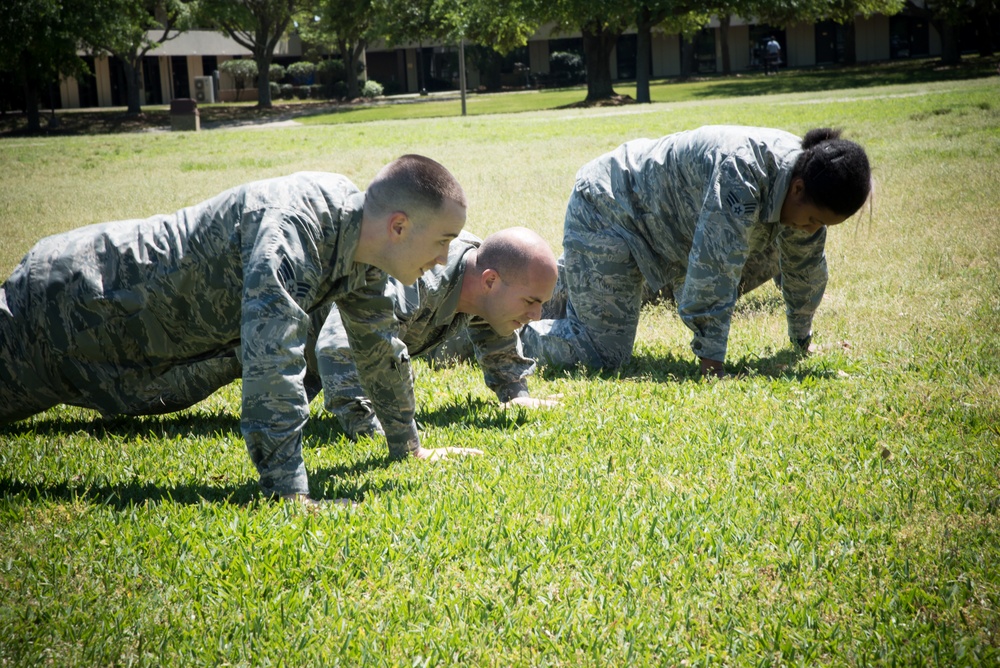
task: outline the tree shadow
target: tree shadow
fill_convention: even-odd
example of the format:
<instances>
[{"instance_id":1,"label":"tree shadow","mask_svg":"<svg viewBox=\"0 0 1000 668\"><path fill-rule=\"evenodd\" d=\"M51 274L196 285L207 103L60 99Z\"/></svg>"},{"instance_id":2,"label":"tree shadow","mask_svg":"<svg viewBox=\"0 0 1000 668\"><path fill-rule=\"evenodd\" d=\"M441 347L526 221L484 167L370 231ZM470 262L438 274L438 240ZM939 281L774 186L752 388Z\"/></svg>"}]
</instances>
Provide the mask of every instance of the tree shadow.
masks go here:
<instances>
[{"instance_id":1,"label":"tree shadow","mask_svg":"<svg viewBox=\"0 0 1000 668\"><path fill-rule=\"evenodd\" d=\"M24 495L32 501L44 500L72 501L82 499L92 504L108 506L120 510L150 502L192 505L206 502L223 504L244 505L265 502L255 481L232 483L206 481L173 485L136 481L96 485L74 480L52 483L28 483L8 478L0 478L0 496ZM125 440L172 439L195 436L210 436L242 441L239 417L232 414L195 411L138 417L124 416L85 418L46 418L0 426L0 434L52 437L83 432L96 439L112 437ZM324 467L309 471L310 490L316 499L332 495L358 502L370 494L379 494L404 485L390 481L377 483L366 482L360 486L347 485L346 479L363 475L373 470L387 468L393 462L387 454L333 467ZM335 418L313 416L303 430L303 448L326 447L342 439L344 434Z\"/></svg>"},{"instance_id":2,"label":"tree shadow","mask_svg":"<svg viewBox=\"0 0 1000 668\"><path fill-rule=\"evenodd\" d=\"M430 410L418 411L417 420L418 424L439 427L453 427L457 425L465 429L490 430L500 431L521 427L529 421L528 410L502 409L493 401L467 395L462 401L440 406Z\"/></svg>"},{"instance_id":3,"label":"tree shadow","mask_svg":"<svg viewBox=\"0 0 1000 668\"><path fill-rule=\"evenodd\" d=\"M967 55L958 65L944 66L938 58L845 65L834 64L780 71L778 76L734 74L705 78L706 85L690 92L694 98L720 98L789 93L816 92L833 90L943 81L953 81L991 76L996 71L994 59Z\"/></svg>"},{"instance_id":4,"label":"tree shadow","mask_svg":"<svg viewBox=\"0 0 1000 668\"><path fill-rule=\"evenodd\" d=\"M34 434L42 436L51 436L77 433L83 431L96 438L110 437L135 438L163 437L170 438L195 434L242 438L239 416L223 412L184 411L168 414L152 416L122 416L102 417L95 413L92 419L76 418L45 417L0 426L0 434L19 435Z\"/></svg>"},{"instance_id":5,"label":"tree shadow","mask_svg":"<svg viewBox=\"0 0 1000 668\"><path fill-rule=\"evenodd\" d=\"M0 497L23 496L32 501L44 500L70 502L80 500L93 504L123 510L148 503L168 503L178 505L197 505L207 503L248 506L269 501L260 494L256 481L236 483L208 482L167 485L160 483L133 481L112 484L92 485L83 482L65 481L54 483L28 483L8 478L0 478ZM309 472L310 488L313 498L346 498L359 503L370 494L381 494L394 489L407 489L411 485L394 481L366 482L359 486L345 485L345 478L364 474L372 470L387 467L392 461L386 456L375 456L354 463L331 467L323 467Z\"/></svg>"},{"instance_id":6,"label":"tree shadow","mask_svg":"<svg viewBox=\"0 0 1000 668\"><path fill-rule=\"evenodd\" d=\"M546 380L570 379L575 380L644 380L660 383L698 382L702 380L697 363L691 358L681 358L669 353L656 355L640 351L634 353L630 361L617 370L589 369L581 365L570 368L545 365L537 373ZM763 376L773 378L803 380L807 378L828 378L835 377L836 372L802 367L797 363L805 357L801 351L789 347L769 355L761 356L750 355L726 362L726 370L730 377Z\"/></svg>"}]
</instances>

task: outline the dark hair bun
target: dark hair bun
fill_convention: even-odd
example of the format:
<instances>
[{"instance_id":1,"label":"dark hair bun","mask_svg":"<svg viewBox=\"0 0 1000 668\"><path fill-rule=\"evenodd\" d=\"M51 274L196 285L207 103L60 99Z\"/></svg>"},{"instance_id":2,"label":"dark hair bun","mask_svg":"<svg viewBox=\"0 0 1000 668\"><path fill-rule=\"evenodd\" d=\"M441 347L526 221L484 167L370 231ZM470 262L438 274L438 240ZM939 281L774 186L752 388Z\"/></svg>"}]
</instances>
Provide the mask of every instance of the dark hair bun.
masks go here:
<instances>
[{"instance_id":1,"label":"dark hair bun","mask_svg":"<svg viewBox=\"0 0 1000 668\"><path fill-rule=\"evenodd\" d=\"M851 216L861 207L869 195L871 186L871 174L869 161L863 148L852 141L841 139L839 130L828 128L817 128L809 131L802 141L803 152L797 162L792 175L803 179L806 194L813 203L844 216Z\"/></svg>"},{"instance_id":2,"label":"dark hair bun","mask_svg":"<svg viewBox=\"0 0 1000 668\"><path fill-rule=\"evenodd\" d=\"M808 131L802 141L802 148L807 149L811 148L823 142L835 139L839 139L841 135L840 129L826 128L817 128Z\"/></svg>"}]
</instances>

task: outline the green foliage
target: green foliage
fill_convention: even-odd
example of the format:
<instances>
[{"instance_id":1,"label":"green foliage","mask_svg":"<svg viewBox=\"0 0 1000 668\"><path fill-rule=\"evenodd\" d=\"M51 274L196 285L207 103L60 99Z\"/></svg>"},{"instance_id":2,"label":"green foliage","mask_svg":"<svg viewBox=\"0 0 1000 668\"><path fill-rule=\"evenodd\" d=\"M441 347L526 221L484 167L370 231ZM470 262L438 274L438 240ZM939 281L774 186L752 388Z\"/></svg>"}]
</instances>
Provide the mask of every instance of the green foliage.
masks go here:
<instances>
[{"instance_id":1,"label":"green foliage","mask_svg":"<svg viewBox=\"0 0 1000 668\"><path fill-rule=\"evenodd\" d=\"M227 35L239 44L250 50L260 71L269 71L274 51L299 9L300 0L199 0L197 4L197 20L199 24L211 27ZM262 85L257 87L259 92L258 106L266 108L271 106L269 85Z\"/></svg>"},{"instance_id":2,"label":"green foliage","mask_svg":"<svg viewBox=\"0 0 1000 668\"><path fill-rule=\"evenodd\" d=\"M258 75L258 66L256 62L252 60L242 59L233 59L224 62L219 65L220 72L227 74L232 78L236 89L238 98L246 87L253 84L256 80Z\"/></svg>"},{"instance_id":3,"label":"green foliage","mask_svg":"<svg viewBox=\"0 0 1000 668\"><path fill-rule=\"evenodd\" d=\"M286 75L286 71L285 67L279 64L272 63L269 68L268 73L268 80L272 83L280 83L282 79L284 79Z\"/></svg>"},{"instance_id":4,"label":"green foliage","mask_svg":"<svg viewBox=\"0 0 1000 668\"><path fill-rule=\"evenodd\" d=\"M316 71L321 82L325 84L331 85L335 82L344 80L346 76L346 70L343 59L329 59L324 60L317 64Z\"/></svg>"},{"instance_id":5,"label":"green foliage","mask_svg":"<svg viewBox=\"0 0 1000 668\"><path fill-rule=\"evenodd\" d=\"M311 83L316 71L316 67L315 63L304 61L301 61L290 64L286 71L287 75L297 84L302 85Z\"/></svg>"},{"instance_id":6,"label":"green foliage","mask_svg":"<svg viewBox=\"0 0 1000 668\"><path fill-rule=\"evenodd\" d=\"M685 328L668 304L644 310L633 362L616 374L540 370L530 381L535 396L562 393L562 405L544 412L499 409L475 364L434 369L416 360L417 417L425 444L481 447L484 457L438 462L388 462L383 440L348 441L317 399L305 431L304 452L314 495L356 499L359 507L311 511L261 501L240 432L238 382L182 414L105 420L86 410L62 406L0 432L0 663L12 665L448 665L521 666L1000 665L1000 300L1000 191L1000 110L993 78L905 81L948 73L921 68L798 72L787 85L757 77L655 86L654 105L566 110L579 91L477 97L488 115L260 130L4 138L5 176L0 182L0 272L5 276L37 238L87 223L172 211L249 180L305 169L336 170L364 188L384 162L415 145L453 170L470 197L468 230L479 235L526 220L559 251L565 203L579 165L627 140L717 123L766 123L800 133L814 126L835 125L868 148L877 185L873 211L832 230L827 250L832 279L816 321L817 356L799 358L785 344L783 302L770 285L739 302L730 340L730 368L742 376L718 383L696 380ZM498 115L505 105L521 111L540 98L548 109ZM395 107L416 116L431 103Z\"/></svg>"},{"instance_id":7,"label":"green foliage","mask_svg":"<svg viewBox=\"0 0 1000 668\"><path fill-rule=\"evenodd\" d=\"M367 80L362 87L361 92L362 96L369 99L381 96L383 93L383 88L381 84L374 80Z\"/></svg>"},{"instance_id":8,"label":"green foliage","mask_svg":"<svg viewBox=\"0 0 1000 668\"><path fill-rule=\"evenodd\" d=\"M38 95L42 87L57 81L60 76L80 76L87 73L87 68L79 53L81 42L98 33L103 16L92 11L86 2L63 3L56 0L0 0L0 71L8 74L18 86L25 90L30 129L39 129Z\"/></svg>"}]
</instances>

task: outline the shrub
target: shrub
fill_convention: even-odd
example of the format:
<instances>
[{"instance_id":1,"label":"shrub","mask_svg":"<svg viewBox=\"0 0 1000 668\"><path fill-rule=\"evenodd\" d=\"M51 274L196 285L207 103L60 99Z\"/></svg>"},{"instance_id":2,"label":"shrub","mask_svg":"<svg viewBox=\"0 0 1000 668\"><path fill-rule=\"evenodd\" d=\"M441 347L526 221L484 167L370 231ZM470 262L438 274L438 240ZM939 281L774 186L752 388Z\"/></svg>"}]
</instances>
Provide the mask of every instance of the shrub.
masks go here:
<instances>
[{"instance_id":1,"label":"shrub","mask_svg":"<svg viewBox=\"0 0 1000 668\"><path fill-rule=\"evenodd\" d=\"M332 97L338 99L343 99L347 97L348 93L348 87L346 81L335 81L332 86Z\"/></svg>"},{"instance_id":2,"label":"shrub","mask_svg":"<svg viewBox=\"0 0 1000 668\"><path fill-rule=\"evenodd\" d=\"M314 63L306 61L299 61L288 66L285 73L292 79L295 84L302 85L312 84L315 77L316 67Z\"/></svg>"},{"instance_id":3,"label":"shrub","mask_svg":"<svg viewBox=\"0 0 1000 668\"><path fill-rule=\"evenodd\" d=\"M280 97L283 99L292 99L294 92L294 86L290 84L280 84Z\"/></svg>"},{"instance_id":4,"label":"shrub","mask_svg":"<svg viewBox=\"0 0 1000 668\"><path fill-rule=\"evenodd\" d=\"M281 64L271 64L268 73L268 78L270 82L279 82L286 76L286 70Z\"/></svg>"},{"instance_id":5,"label":"shrub","mask_svg":"<svg viewBox=\"0 0 1000 668\"><path fill-rule=\"evenodd\" d=\"M320 62L316 67L316 74L320 83L331 85L335 82L346 79L346 68L343 61L339 59L328 59Z\"/></svg>"},{"instance_id":6,"label":"shrub","mask_svg":"<svg viewBox=\"0 0 1000 668\"><path fill-rule=\"evenodd\" d=\"M293 93L296 99L304 100L309 99L310 95L310 85L303 85L299 86L293 86Z\"/></svg>"},{"instance_id":7,"label":"shrub","mask_svg":"<svg viewBox=\"0 0 1000 668\"><path fill-rule=\"evenodd\" d=\"M574 52L553 52L550 56L550 72L554 75L563 75L560 79L567 78L572 82L576 82L585 80L585 65L582 56Z\"/></svg>"},{"instance_id":8,"label":"shrub","mask_svg":"<svg viewBox=\"0 0 1000 668\"><path fill-rule=\"evenodd\" d=\"M366 80L361 90L361 94L363 97L371 99L383 95L383 86L376 81L372 80Z\"/></svg>"},{"instance_id":9,"label":"shrub","mask_svg":"<svg viewBox=\"0 0 1000 668\"><path fill-rule=\"evenodd\" d=\"M222 63L218 66L220 71L227 74L233 79L234 85L237 91L237 101L241 98L242 91L249 85L253 85L256 81L258 73L257 65L255 61L242 59L234 59Z\"/></svg>"},{"instance_id":10,"label":"shrub","mask_svg":"<svg viewBox=\"0 0 1000 668\"><path fill-rule=\"evenodd\" d=\"M270 94L272 100L280 98L281 90L281 86L277 83L272 80L269 84Z\"/></svg>"}]
</instances>

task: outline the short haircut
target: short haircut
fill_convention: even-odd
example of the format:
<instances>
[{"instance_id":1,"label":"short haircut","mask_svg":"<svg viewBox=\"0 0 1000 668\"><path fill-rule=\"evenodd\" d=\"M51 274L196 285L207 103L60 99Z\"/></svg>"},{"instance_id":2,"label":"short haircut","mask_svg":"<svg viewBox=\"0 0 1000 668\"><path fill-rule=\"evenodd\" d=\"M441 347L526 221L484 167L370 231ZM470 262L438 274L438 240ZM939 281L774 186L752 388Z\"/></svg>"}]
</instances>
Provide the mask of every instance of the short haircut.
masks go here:
<instances>
[{"instance_id":1,"label":"short haircut","mask_svg":"<svg viewBox=\"0 0 1000 668\"><path fill-rule=\"evenodd\" d=\"M479 248L476 263L478 268L482 270L491 269L495 270L505 282L517 284L530 280L532 267L536 263L538 256L537 250L523 238L502 231L485 237Z\"/></svg>"},{"instance_id":2,"label":"short haircut","mask_svg":"<svg viewBox=\"0 0 1000 668\"><path fill-rule=\"evenodd\" d=\"M844 216L851 216L859 210L870 195L872 185L870 165L864 149L854 142L840 138L841 131L829 128L819 128L808 131L802 142L803 152L798 159L793 170L793 177L802 177L805 187L805 195L816 205Z\"/></svg>"},{"instance_id":3,"label":"short haircut","mask_svg":"<svg viewBox=\"0 0 1000 668\"><path fill-rule=\"evenodd\" d=\"M370 183L365 196L365 212L374 217L381 217L399 210L411 217L420 213L439 211L448 199L467 208L467 201L462 187L451 173L438 162L420 155L409 154L400 157L382 168Z\"/></svg>"}]
</instances>

